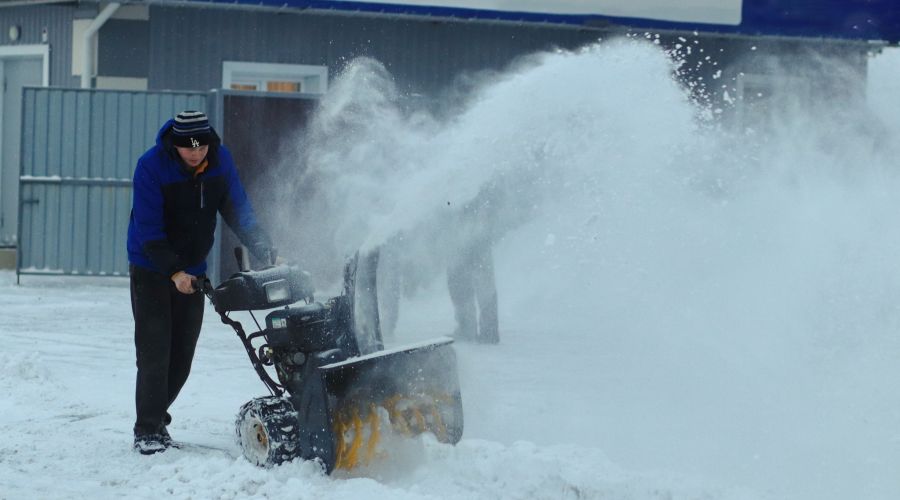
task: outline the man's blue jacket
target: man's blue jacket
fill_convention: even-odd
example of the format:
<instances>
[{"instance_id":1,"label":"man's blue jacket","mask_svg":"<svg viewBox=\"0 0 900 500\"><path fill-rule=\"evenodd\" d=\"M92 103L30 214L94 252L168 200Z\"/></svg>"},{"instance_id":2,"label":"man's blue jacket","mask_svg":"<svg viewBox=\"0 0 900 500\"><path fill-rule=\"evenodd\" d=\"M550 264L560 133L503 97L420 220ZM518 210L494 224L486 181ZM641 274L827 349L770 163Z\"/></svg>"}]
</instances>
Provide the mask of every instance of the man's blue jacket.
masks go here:
<instances>
[{"instance_id":1,"label":"man's blue jacket","mask_svg":"<svg viewBox=\"0 0 900 500\"><path fill-rule=\"evenodd\" d=\"M198 175L187 169L171 144L170 132L175 120L169 120L159 131L155 145L140 157L135 170L133 182L133 206L129 223L127 246L130 263L170 276L181 270L196 276L206 273L206 258L213 244L217 213L221 213L225 221L258 259L265 260L272 243L259 225L246 194L241 184L230 152L222 145L213 130L214 141L209 146L208 167Z\"/></svg>"}]
</instances>

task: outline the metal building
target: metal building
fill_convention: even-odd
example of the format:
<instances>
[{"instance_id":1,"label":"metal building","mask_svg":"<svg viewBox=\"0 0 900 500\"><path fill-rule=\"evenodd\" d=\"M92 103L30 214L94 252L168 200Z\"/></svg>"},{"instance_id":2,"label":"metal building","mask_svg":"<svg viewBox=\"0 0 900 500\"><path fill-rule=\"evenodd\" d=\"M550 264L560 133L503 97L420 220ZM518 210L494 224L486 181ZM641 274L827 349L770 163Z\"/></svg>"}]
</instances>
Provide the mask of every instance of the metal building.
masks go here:
<instances>
[{"instance_id":1,"label":"metal building","mask_svg":"<svg viewBox=\"0 0 900 500\"><path fill-rule=\"evenodd\" d=\"M716 51L727 78L756 95L776 94L782 83L767 80L766 67L809 53L838 55L864 75L868 51L900 38L900 9L889 0L824 0L814 5L798 0L775 4L762 0L701 0L686 7L662 0L521 2L522 8L510 9L514 2L495 0L450 0L385 2L321 0L135 0L116 2L89 0L12 0L0 3L0 25L7 33L0 40L0 74L4 82L0 113L0 247L19 247L19 272L70 274L125 274L124 248L113 228L127 218L128 180L137 154L150 146L155 132L133 130L127 141L82 143L84 130L104 136L103 127L122 128L113 113L160 122L178 109L147 106L154 100L180 95L171 106L204 102L227 142L241 143L240 115L265 106L266 98L281 98L275 109L296 107L304 117L313 98L327 90L329 81L355 56L370 56L384 63L404 93L430 99L453 87L460 74L501 68L520 55L554 47L571 48L628 33L658 32L660 43L672 48L687 36ZM52 220L52 212L67 213L65 193L68 184L90 190L104 188L117 190L114 215L75 208L70 224ZM103 249L68 242L66 230L83 237L99 226ZM711 68L696 67L683 78L708 79ZM116 158L98 170L94 158ZM68 139L55 146L53 129ZM247 164L253 164L254 151L247 152ZM22 88L53 87L43 92Z\"/></svg>"}]
</instances>

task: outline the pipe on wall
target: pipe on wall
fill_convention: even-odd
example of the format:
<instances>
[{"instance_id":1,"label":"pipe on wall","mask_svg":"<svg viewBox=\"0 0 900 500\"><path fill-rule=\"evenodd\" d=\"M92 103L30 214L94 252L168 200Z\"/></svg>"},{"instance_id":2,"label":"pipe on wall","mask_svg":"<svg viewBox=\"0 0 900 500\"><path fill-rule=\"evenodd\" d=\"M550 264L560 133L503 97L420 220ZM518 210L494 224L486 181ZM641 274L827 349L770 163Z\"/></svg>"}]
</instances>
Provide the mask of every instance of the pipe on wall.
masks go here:
<instances>
[{"instance_id":1,"label":"pipe on wall","mask_svg":"<svg viewBox=\"0 0 900 500\"><path fill-rule=\"evenodd\" d=\"M118 9L122 5L118 2L112 2L107 4L94 20L90 24L83 34L82 47L82 51L81 88L92 88L91 80L94 63L93 58L94 54L92 41L94 37L99 30L105 23Z\"/></svg>"}]
</instances>

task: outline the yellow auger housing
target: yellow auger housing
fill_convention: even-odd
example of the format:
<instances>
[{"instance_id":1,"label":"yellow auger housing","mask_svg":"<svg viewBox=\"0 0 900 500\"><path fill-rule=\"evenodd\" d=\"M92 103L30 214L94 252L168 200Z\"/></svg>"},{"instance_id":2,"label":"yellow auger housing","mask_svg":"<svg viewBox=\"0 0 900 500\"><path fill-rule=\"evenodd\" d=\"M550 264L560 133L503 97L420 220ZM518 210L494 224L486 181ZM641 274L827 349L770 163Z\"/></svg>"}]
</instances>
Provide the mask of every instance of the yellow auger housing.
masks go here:
<instances>
[{"instance_id":1,"label":"yellow auger housing","mask_svg":"<svg viewBox=\"0 0 900 500\"><path fill-rule=\"evenodd\" d=\"M381 437L387 433L410 437L430 431L440 442L455 444L462 437L463 423L461 400L455 368L456 362L450 339L443 339L438 341L408 346L324 366L321 370L328 395L330 418L335 445L334 468L350 470L360 465L369 465L375 458Z\"/></svg>"}]
</instances>

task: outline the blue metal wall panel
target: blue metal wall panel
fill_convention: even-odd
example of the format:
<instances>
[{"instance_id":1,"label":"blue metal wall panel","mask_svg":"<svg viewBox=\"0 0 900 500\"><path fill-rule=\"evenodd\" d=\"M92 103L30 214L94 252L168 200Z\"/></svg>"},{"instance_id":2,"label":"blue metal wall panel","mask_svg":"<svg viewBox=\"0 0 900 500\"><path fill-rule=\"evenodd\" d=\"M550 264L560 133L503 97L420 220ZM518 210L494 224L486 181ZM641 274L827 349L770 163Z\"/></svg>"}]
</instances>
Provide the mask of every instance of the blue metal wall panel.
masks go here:
<instances>
[{"instance_id":1,"label":"blue metal wall panel","mask_svg":"<svg viewBox=\"0 0 900 500\"><path fill-rule=\"evenodd\" d=\"M142 20L126 20L113 18L107 21L99 32L98 45L104 49L98 51L97 73L106 76L141 78L146 78L149 73L147 53L149 49L149 42L151 35L149 31L149 22Z\"/></svg>"},{"instance_id":2,"label":"blue metal wall panel","mask_svg":"<svg viewBox=\"0 0 900 500\"><path fill-rule=\"evenodd\" d=\"M434 95L452 86L455 78L462 73L501 68L519 55L554 47L573 48L597 39L597 31L581 31L563 27L499 25L457 22L424 22L410 19L298 13L277 14L272 12L206 8L150 7L151 34L149 89L209 89L222 87L222 61L325 65L332 76L341 71L347 62L358 56L370 56L382 62L393 75L403 92Z\"/></svg>"},{"instance_id":3,"label":"blue metal wall panel","mask_svg":"<svg viewBox=\"0 0 900 500\"><path fill-rule=\"evenodd\" d=\"M131 180L137 158L155 142L157 131L164 121L183 109L206 109L207 94L189 92L155 93L46 88L27 88L24 93L23 113L22 168L20 179L20 211L17 271L23 274L127 275L126 235L131 205Z\"/></svg>"},{"instance_id":4,"label":"blue metal wall panel","mask_svg":"<svg viewBox=\"0 0 900 500\"><path fill-rule=\"evenodd\" d=\"M500 2L486 3L483 8L459 8L460 1L435 0L426 5L416 2L394 2L327 0L188 0L188 3L266 7L282 9L325 10L374 14L429 16L437 18L454 18L478 20L560 24L582 26L601 26L605 23L651 29L676 30L764 35L838 38L897 42L900 38L900 6L896 0L742 0L740 24L726 23L660 21L649 17L621 17L591 14L582 15L570 14L573 2L532 2L520 12L511 8L499 9ZM584 5L584 12L601 12L605 8L616 7L616 2L586 2L582 0L579 4ZM634 0L619 0L619 5L635 4Z\"/></svg>"}]
</instances>

